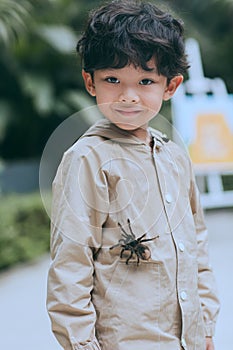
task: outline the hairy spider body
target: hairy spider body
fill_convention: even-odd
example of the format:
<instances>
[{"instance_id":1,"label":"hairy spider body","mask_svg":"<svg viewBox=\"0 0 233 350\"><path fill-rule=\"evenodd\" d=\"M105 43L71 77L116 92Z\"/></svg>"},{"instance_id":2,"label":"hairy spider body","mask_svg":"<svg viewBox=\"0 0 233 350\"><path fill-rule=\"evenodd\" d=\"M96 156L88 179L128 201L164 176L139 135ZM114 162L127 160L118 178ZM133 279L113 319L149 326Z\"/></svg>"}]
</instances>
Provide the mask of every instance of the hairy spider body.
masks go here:
<instances>
[{"instance_id":1,"label":"hairy spider body","mask_svg":"<svg viewBox=\"0 0 233 350\"><path fill-rule=\"evenodd\" d=\"M130 219L129 219L127 220L130 233L129 235L124 229L120 223L118 223L119 226L122 232L122 237L118 242L118 243L114 245L109 248L111 250L119 246L122 247L121 253L120 254L120 258L122 258L125 251L130 251L129 257L127 258L126 263L127 265L129 262L132 258L134 254L137 256L137 265L139 264L140 260L140 259L145 260L149 260L151 256L151 253L149 247L142 243L149 241L151 241L159 237L159 234L155 237L148 239L143 239L146 235L146 233L145 233L137 239L136 237L132 230L130 222Z\"/></svg>"}]
</instances>

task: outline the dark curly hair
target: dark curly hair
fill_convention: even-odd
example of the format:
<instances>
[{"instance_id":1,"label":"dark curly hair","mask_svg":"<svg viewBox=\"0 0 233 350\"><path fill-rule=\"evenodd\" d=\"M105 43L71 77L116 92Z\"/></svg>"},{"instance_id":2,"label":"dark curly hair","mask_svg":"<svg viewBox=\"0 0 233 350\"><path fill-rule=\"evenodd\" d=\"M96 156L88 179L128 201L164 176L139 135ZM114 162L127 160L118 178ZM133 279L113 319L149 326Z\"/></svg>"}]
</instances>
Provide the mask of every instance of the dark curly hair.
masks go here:
<instances>
[{"instance_id":1,"label":"dark curly hair","mask_svg":"<svg viewBox=\"0 0 233 350\"><path fill-rule=\"evenodd\" d=\"M130 63L147 71L151 70L146 63L153 57L155 57L158 71L159 74L166 76L169 80L177 75L185 73L188 67L185 53L182 22L173 18L170 14L164 12L151 3L146 3L135 0L115 0L90 13L87 28L77 44L77 51L81 56L84 70L89 73L93 74L95 70L109 68L123 68Z\"/></svg>"}]
</instances>

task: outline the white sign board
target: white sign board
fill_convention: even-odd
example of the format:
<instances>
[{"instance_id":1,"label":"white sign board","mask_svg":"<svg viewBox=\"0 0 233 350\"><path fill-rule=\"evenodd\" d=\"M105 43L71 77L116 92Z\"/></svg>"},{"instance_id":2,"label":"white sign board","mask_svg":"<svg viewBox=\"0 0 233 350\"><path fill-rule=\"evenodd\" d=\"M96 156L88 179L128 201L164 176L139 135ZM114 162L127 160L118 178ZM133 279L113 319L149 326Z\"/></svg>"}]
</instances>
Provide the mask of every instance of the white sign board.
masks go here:
<instances>
[{"instance_id":1,"label":"white sign board","mask_svg":"<svg viewBox=\"0 0 233 350\"><path fill-rule=\"evenodd\" d=\"M173 113L173 123L184 142L189 152L191 158L193 162L196 173L204 173L214 171L222 172L233 171L233 95L218 96L214 95L186 95L181 92L173 100L172 105Z\"/></svg>"},{"instance_id":2,"label":"white sign board","mask_svg":"<svg viewBox=\"0 0 233 350\"><path fill-rule=\"evenodd\" d=\"M207 179L207 192L201 193L201 200L204 208L208 208L233 206L233 191L224 191L222 180L222 175L229 174L233 175L233 95L227 93L226 87L224 83L220 78L210 79L204 77L199 46L198 42L191 38L186 41L186 50L191 66L189 70L189 80L182 84L175 95L172 100L172 109L173 125L187 148L193 163L195 172L200 177ZM174 132L174 140L177 135Z\"/></svg>"}]
</instances>

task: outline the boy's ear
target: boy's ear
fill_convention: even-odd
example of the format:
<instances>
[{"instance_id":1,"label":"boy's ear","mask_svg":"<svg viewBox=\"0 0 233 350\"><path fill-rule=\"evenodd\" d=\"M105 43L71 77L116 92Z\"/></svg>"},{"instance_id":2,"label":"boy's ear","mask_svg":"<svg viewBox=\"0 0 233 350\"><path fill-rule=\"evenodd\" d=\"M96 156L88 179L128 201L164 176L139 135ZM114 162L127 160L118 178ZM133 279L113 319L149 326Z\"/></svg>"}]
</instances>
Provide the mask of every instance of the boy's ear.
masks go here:
<instances>
[{"instance_id":1,"label":"boy's ear","mask_svg":"<svg viewBox=\"0 0 233 350\"><path fill-rule=\"evenodd\" d=\"M164 92L163 100L166 101L170 99L174 94L176 90L183 81L183 77L182 75L178 75L171 79Z\"/></svg>"},{"instance_id":2,"label":"boy's ear","mask_svg":"<svg viewBox=\"0 0 233 350\"><path fill-rule=\"evenodd\" d=\"M83 69L82 71L82 75L85 85L86 89L91 96L95 96L96 95L95 90L95 85L92 77L90 73L86 72Z\"/></svg>"}]
</instances>

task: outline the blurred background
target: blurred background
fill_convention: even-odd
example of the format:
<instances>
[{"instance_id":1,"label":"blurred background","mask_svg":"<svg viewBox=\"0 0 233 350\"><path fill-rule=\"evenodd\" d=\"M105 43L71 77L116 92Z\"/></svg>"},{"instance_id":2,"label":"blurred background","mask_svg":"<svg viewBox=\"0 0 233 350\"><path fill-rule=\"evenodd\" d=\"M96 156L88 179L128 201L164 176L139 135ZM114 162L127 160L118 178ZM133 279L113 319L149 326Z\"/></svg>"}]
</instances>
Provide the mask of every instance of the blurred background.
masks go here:
<instances>
[{"instance_id":1,"label":"blurred background","mask_svg":"<svg viewBox=\"0 0 233 350\"><path fill-rule=\"evenodd\" d=\"M81 76L81 67L80 60L75 51L76 43L84 27L89 11L104 2L95 0L0 0L0 138L0 283L1 299L0 303L2 331L0 345L9 350L16 348L21 350L38 349L59 349L49 329L49 322L45 311L46 277L49 261L49 219L41 201L39 186L39 171L41 156L47 141L57 126L74 113L95 103L85 91ZM225 83L229 94L233 94L233 0L164 0L154 2L165 9L170 8L175 15L183 19L185 24L186 37L194 38L199 42L205 76L210 78L221 77ZM207 222L211 230L210 248L214 266L216 270L223 307L216 338L219 350L231 350L230 342L233 306L229 296L233 286L231 271L233 265L231 253L233 246L232 228L233 224L233 211L231 206L227 208L206 210ZM171 104L166 102L161 113L172 124ZM89 121L80 117L77 138L89 127ZM233 186L233 169L225 181L225 187L231 190Z\"/></svg>"}]
</instances>

